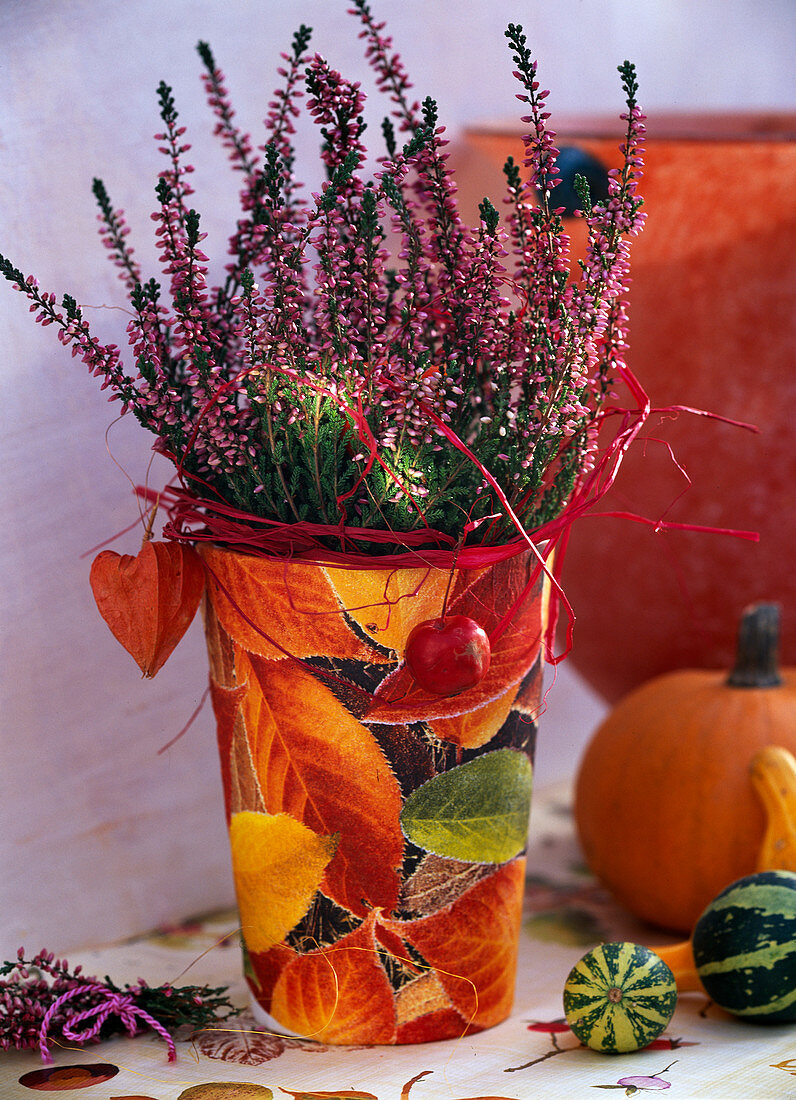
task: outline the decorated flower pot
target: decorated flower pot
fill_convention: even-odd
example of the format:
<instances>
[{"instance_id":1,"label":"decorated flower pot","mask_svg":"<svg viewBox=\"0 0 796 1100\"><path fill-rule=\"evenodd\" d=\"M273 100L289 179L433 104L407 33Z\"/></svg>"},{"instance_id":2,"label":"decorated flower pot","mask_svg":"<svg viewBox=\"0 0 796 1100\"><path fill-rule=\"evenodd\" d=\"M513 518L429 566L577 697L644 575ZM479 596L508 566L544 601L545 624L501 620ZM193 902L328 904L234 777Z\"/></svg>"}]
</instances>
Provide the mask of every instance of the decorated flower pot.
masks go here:
<instances>
[{"instance_id":1,"label":"decorated flower pot","mask_svg":"<svg viewBox=\"0 0 796 1100\"><path fill-rule=\"evenodd\" d=\"M527 550L479 568L338 568L316 563L270 559L204 547L207 575L206 628L224 791L248 982L257 1006L271 1026L336 1044L394 1044L458 1037L499 1023L512 1006L524 878L524 860L542 672L546 585L539 559ZM474 618L491 639L491 664L482 682L456 696L421 690L404 661L404 643L415 625L439 617L450 581L445 614Z\"/></svg>"}]
</instances>

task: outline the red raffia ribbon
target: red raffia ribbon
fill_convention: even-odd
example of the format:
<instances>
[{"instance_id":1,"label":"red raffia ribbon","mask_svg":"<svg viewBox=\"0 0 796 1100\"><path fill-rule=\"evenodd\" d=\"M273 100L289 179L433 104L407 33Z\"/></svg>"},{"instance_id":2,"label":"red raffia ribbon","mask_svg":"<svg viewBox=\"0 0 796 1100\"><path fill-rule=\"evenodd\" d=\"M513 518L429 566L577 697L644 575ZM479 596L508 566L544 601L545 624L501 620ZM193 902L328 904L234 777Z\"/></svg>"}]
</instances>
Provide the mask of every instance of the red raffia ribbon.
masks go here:
<instances>
[{"instance_id":1,"label":"red raffia ribbon","mask_svg":"<svg viewBox=\"0 0 796 1100\"><path fill-rule=\"evenodd\" d=\"M43 1018L39 1033L39 1046L43 1062L50 1064L53 1060L47 1044L48 1031L55 1014L73 998L88 993L102 996L102 1000L92 1007L69 1016L61 1029L63 1037L71 1042L84 1043L98 1036L103 1025L111 1015L118 1016L131 1038L137 1033L139 1022L149 1025L166 1043L168 1048L168 1062L176 1061L176 1048L172 1037L163 1025L137 1004L131 995L115 991L100 983L87 983L68 990L55 1000ZM76 1025L92 1022L89 1026L80 1030L76 1029Z\"/></svg>"},{"instance_id":2,"label":"red raffia ribbon","mask_svg":"<svg viewBox=\"0 0 796 1100\"><path fill-rule=\"evenodd\" d=\"M479 469L518 533L503 544L460 546L452 536L426 526L410 533L348 525L344 505L377 462L423 517L422 509L383 460L359 402L356 409L322 385L287 368L273 365L256 370L271 369L333 400L350 419L368 458L356 486L336 500L342 517L336 525L301 521L289 523L258 517L229 505L208 485L214 499L197 494L185 485L185 477L201 483L183 467L203 418L223 394L238 387L254 368L248 368L218 388L200 413L185 452L176 463L181 487L168 486L158 493L139 486L135 492L151 502L158 498L170 517L162 532L166 538L195 543L207 541L252 554L351 569L385 569L420 565L451 569L456 554L458 567L465 569L483 568L530 549L538 561L526 587L493 632L493 641L505 631L543 569L552 587L546 642L548 660L555 665L571 650L574 614L559 582L572 523L586 515L629 519L652 526L656 531L686 530L759 540L755 532L652 519L626 511L595 512L595 507L613 485L625 454L652 414L690 413L756 432L755 426L705 411L680 405L653 409L645 390L626 365L619 365L620 374L636 403L636 408L603 410L595 419L596 430L618 417L620 421L599 460L580 479L562 513L533 532L527 532L497 480L470 449L425 402L422 409L441 434ZM565 647L561 654L553 656L555 630L560 606L565 609L568 621ZM357 542L405 546L404 551L381 556L356 552ZM338 539L341 549L333 551L327 543Z\"/></svg>"}]
</instances>

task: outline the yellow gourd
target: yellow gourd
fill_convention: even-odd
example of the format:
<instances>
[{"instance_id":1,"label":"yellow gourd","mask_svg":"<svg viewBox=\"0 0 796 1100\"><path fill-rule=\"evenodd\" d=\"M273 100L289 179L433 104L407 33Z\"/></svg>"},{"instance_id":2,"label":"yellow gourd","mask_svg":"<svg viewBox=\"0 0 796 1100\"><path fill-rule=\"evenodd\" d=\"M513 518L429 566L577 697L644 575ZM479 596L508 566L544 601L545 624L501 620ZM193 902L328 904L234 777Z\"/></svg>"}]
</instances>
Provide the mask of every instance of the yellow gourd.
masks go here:
<instances>
[{"instance_id":1,"label":"yellow gourd","mask_svg":"<svg viewBox=\"0 0 796 1100\"><path fill-rule=\"evenodd\" d=\"M750 771L753 784L765 810L767 821L762 845L758 854L756 870L761 871L773 869L796 871L796 759L791 752L780 746L771 745L759 751L752 759Z\"/></svg>"},{"instance_id":2,"label":"yellow gourd","mask_svg":"<svg viewBox=\"0 0 796 1100\"><path fill-rule=\"evenodd\" d=\"M756 871L781 870L796 872L796 756L780 746L768 746L754 755L750 767L750 777L763 805L766 818L766 826L756 865ZM652 948L667 964L675 976L678 992L705 991L701 982L694 957L691 939L681 943Z\"/></svg>"}]
</instances>

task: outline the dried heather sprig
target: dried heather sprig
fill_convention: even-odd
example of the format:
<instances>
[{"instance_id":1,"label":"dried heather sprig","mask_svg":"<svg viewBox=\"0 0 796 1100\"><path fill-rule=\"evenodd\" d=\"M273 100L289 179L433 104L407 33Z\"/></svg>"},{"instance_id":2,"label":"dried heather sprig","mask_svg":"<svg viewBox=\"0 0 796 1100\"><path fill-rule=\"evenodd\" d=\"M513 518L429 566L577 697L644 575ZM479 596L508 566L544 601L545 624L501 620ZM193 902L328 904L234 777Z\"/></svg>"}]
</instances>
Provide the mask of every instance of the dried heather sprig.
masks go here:
<instances>
[{"instance_id":1,"label":"dried heather sprig","mask_svg":"<svg viewBox=\"0 0 796 1100\"><path fill-rule=\"evenodd\" d=\"M143 981L119 987L107 977L103 980L84 975L80 966L70 970L67 961L58 959L50 952L42 951L28 959L21 947L16 960L0 963L0 1049L39 1049L47 1036L57 1040L69 1026L69 1022L84 1013L92 1013L103 1006L110 994L129 1003L138 1011L139 1026L149 1017L168 1033L186 1026L194 1031L233 1014L236 1010L227 997L226 987L190 986L174 987L168 983L154 988ZM108 1016L98 1033L90 1038L101 1039L125 1030L125 1025L118 1017Z\"/></svg>"}]
</instances>

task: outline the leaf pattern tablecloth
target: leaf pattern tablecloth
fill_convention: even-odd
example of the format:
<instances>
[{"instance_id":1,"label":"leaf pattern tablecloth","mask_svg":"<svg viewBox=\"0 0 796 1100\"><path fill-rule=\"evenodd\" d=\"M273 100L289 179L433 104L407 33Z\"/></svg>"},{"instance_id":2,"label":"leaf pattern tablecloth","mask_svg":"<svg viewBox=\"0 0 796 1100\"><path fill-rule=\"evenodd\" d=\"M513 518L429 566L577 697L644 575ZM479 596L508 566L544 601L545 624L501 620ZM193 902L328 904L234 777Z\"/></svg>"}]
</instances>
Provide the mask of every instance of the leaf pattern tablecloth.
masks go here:
<instances>
[{"instance_id":1,"label":"leaf pattern tablecloth","mask_svg":"<svg viewBox=\"0 0 796 1100\"><path fill-rule=\"evenodd\" d=\"M69 958L91 974L109 974L118 984L142 978L152 983L229 985L240 1015L211 1030L179 1039L177 1063L167 1063L165 1044L151 1033L68 1049L55 1047L53 1072L47 1077L35 1052L0 1054L0 1097L21 1100L42 1089L104 1100L258 1100L287 1097L297 1100L529 1100L594 1098L596 1088L630 1096L664 1090L674 1100L708 1097L718 1100L796 1097L796 1026L753 1026L731 1018L697 994L682 996L666 1033L644 1051L620 1056L599 1055L580 1045L564 1022L560 992L570 968L586 950L603 940L632 939L652 945L666 941L666 936L639 924L621 910L585 871L574 839L567 789L554 787L538 793L532 813L525 909L515 1007L509 1020L485 1032L457 1040L411 1046L340 1048L272 1034L258 1027L249 1012L247 992L241 974L235 914L219 914L191 921L125 944L92 949Z\"/></svg>"}]
</instances>

